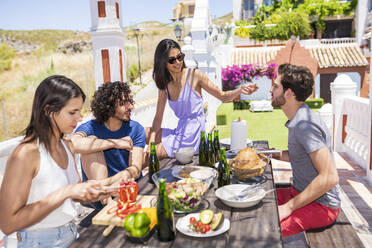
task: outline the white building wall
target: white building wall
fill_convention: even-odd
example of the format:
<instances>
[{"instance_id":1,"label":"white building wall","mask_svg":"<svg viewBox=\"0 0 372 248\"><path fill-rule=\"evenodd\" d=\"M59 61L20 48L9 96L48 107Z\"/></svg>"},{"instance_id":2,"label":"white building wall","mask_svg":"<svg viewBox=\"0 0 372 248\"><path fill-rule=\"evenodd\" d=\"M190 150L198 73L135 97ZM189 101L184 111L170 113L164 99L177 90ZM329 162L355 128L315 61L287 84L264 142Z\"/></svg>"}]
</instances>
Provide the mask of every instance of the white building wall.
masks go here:
<instances>
[{"instance_id":1,"label":"white building wall","mask_svg":"<svg viewBox=\"0 0 372 248\"><path fill-rule=\"evenodd\" d=\"M359 45L361 45L362 39L363 34L367 23L368 4L368 0L358 0L358 2L355 15L355 27L356 31L355 36Z\"/></svg>"},{"instance_id":2,"label":"white building wall","mask_svg":"<svg viewBox=\"0 0 372 248\"><path fill-rule=\"evenodd\" d=\"M125 64L125 58L124 41L125 43L124 29L121 24L122 15L120 9L121 1L117 0L105 0L106 17L98 18L98 0L90 0L91 14L91 30L90 34L92 38L95 73L95 83L97 88L104 82L103 77L102 58L101 51L106 48L109 52L110 76L110 81L121 81L121 75L120 71L122 70L123 76L123 81L126 81ZM122 68L120 68L120 61L119 50L122 49ZM116 3L119 3L119 19L117 18L116 11Z\"/></svg>"}]
</instances>

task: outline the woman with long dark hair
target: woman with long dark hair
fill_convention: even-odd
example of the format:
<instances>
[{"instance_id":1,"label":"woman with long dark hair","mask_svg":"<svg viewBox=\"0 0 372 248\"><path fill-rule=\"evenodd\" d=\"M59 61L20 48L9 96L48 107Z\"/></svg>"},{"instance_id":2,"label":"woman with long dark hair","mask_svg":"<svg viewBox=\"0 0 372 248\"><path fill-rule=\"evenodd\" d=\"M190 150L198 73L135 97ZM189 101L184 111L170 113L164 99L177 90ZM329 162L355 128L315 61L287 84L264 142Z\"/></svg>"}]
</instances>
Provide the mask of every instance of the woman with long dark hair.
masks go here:
<instances>
[{"instance_id":1,"label":"woman with long dark hair","mask_svg":"<svg viewBox=\"0 0 372 248\"><path fill-rule=\"evenodd\" d=\"M159 158L174 157L174 152L180 148L187 147L193 147L197 154L200 141L200 132L205 130L205 118L203 109L202 88L206 91L223 102L230 102L236 97L241 94L251 94L258 89L256 85L245 85L232 91L222 91L212 82L208 78L202 71L186 68L184 61L184 55L181 51L179 44L171 39L164 39L158 45L155 52L154 63L153 78L158 89L158 98L156 114L151 128L146 128L147 145L151 142L155 141L156 145L156 151ZM161 126L164 110L167 100L170 106L179 120L177 127L174 129L162 129Z\"/></svg>"},{"instance_id":2,"label":"woman with long dark hair","mask_svg":"<svg viewBox=\"0 0 372 248\"><path fill-rule=\"evenodd\" d=\"M63 135L72 132L81 118L80 111L86 96L79 86L69 79L63 76L56 75L49 77L42 81L36 90L32 108L31 120L25 131L25 136L20 145L17 146L8 159L4 176L0 191L0 228L7 235L17 231L18 247L68 247L77 237L76 227L73 221L77 211L74 201L96 201L108 196L101 190L102 182L94 181L80 183L80 179L75 162L75 158L67 141L63 140Z\"/></svg>"}]
</instances>

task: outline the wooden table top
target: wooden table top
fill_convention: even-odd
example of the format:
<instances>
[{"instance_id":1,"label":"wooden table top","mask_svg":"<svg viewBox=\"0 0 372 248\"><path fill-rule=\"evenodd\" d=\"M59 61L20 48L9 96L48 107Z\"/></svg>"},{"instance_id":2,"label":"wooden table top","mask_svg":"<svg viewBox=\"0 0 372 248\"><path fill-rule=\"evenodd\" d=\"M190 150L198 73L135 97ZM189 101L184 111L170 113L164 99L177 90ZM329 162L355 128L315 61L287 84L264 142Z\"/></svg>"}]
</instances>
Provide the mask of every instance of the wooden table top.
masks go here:
<instances>
[{"instance_id":1,"label":"wooden table top","mask_svg":"<svg viewBox=\"0 0 372 248\"><path fill-rule=\"evenodd\" d=\"M230 218L231 224L230 229L223 234L214 237L198 238L187 236L177 231L175 240L171 242L160 242L157 238L156 232L145 245L141 244L135 244L127 240L123 228L115 227L109 236L105 237L101 234L107 226L92 225L91 220L98 211L94 211L79 223L78 229L80 236L70 247L88 248L95 247L189 247L207 247L209 248L214 247L283 247L278 214L276 196L275 191L268 193L258 205L249 208L239 209L226 206L217 198L214 193L217 188L217 183L215 180L205 195L205 204L210 210L223 212L224 216ZM145 195L158 195L158 190L156 186L148 183L148 176L145 177L139 181L140 194ZM274 186L271 164L265 167L264 175L267 177L266 190L271 190ZM165 159L161 161L160 169L166 169L179 164L173 159ZM181 217L185 216L185 214L174 214L175 222ZM196 155L193 159L192 165L198 165L198 158ZM246 219L234 221L243 217L247 217Z\"/></svg>"}]
</instances>

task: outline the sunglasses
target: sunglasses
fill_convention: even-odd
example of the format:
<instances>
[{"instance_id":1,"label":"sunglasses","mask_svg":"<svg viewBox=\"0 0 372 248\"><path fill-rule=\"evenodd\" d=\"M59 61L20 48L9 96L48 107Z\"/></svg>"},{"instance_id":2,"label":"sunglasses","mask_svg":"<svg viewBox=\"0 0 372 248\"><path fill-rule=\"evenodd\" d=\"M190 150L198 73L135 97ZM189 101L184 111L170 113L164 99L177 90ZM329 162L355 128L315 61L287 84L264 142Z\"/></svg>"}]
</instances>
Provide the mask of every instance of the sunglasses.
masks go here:
<instances>
[{"instance_id":1,"label":"sunglasses","mask_svg":"<svg viewBox=\"0 0 372 248\"><path fill-rule=\"evenodd\" d=\"M180 62L182 62L185 56L185 54L181 53L180 53L176 56L178 57L169 57L168 59L168 63L170 64L174 64L176 61L177 60Z\"/></svg>"}]
</instances>

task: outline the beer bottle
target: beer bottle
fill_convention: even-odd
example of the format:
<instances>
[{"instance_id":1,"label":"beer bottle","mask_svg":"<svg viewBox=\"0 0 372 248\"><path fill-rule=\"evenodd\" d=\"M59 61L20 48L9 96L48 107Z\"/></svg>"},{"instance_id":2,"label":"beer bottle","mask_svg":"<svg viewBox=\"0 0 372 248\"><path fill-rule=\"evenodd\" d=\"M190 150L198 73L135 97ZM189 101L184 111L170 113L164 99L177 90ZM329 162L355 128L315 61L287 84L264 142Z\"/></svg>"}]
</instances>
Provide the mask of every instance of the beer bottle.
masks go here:
<instances>
[{"instance_id":1,"label":"beer bottle","mask_svg":"<svg viewBox=\"0 0 372 248\"><path fill-rule=\"evenodd\" d=\"M159 240L164 242L171 241L175 239L175 234L173 218L173 209L170 201L168 198L166 188L166 182L164 178L163 178L159 180L159 192L157 204L157 214L158 226L157 230L158 238Z\"/></svg>"},{"instance_id":2,"label":"beer bottle","mask_svg":"<svg viewBox=\"0 0 372 248\"><path fill-rule=\"evenodd\" d=\"M220 147L219 136L219 132L218 130L214 130L214 138L213 142L214 146L215 159L215 163L219 163L220 159Z\"/></svg>"},{"instance_id":3,"label":"beer bottle","mask_svg":"<svg viewBox=\"0 0 372 248\"><path fill-rule=\"evenodd\" d=\"M149 182L153 184L154 184L153 180L152 179L152 175L157 172L159 171L159 161L156 154L155 143L156 142L151 142L150 154L149 161Z\"/></svg>"},{"instance_id":4,"label":"beer bottle","mask_svg":"<svg viewBox=\"0 0 372 248\"><path fill-rule=\"evenodd\" d=\"M212 138L212 133L208 133L208 139L206 151L207 151L207 162L208 166L213 168L215 164L215 162L214 157L215 159L213 143Z\"/></svg>"},{"instance_id":5,"label":"beer bottle","mask_svg":"<svg viewBox=\"0 0 372 248\"><path fill-rule=\"evenodd\" d=\"M227 165L226 157L226 153L224 148L222 148L220 153L221 157L218 168L218 187L220 187L231 184L230 183L230 169L228 163Z\"/></svg>"},{"instance_id":6,"label":"beer bottle","mask_svg":"<svg viewBox=\"0 0 372 248\"><path fill-rule=\"evenodd\" d=\"M206 146L205 135L205 131L201 131L200 143L199 148L199 165L202 166L207 166L206 155Z\"/></svg>"}]
</instances>

